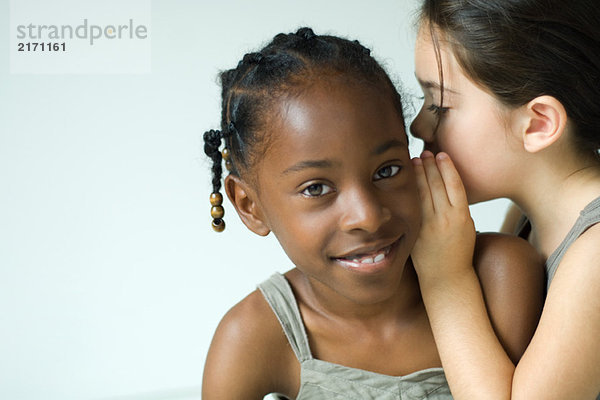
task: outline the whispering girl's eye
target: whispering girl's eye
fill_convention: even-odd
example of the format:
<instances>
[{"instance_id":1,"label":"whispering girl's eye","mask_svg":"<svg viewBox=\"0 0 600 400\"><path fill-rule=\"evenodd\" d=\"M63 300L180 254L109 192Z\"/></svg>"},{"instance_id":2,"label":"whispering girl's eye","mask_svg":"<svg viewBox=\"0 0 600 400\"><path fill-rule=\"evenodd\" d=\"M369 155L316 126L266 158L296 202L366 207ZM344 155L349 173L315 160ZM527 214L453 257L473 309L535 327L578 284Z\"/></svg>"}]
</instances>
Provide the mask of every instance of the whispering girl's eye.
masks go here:
<instances>
[{"instance_id":1,"label":"whispering girl's eye","mask_svg":"<svg viewBox=\"0 0 600 400\"><path fill-rule=\"evenodd\" d=\"M373 179L378 180L392 177L399 173L401 167L396 165L390 165L379 169L375 174Z\"/></svg>"},{"instance_id":2,"label":"whispering girl's eye","mask_svg":"<svg viewBox=\"0 0 600 400\"><path fill-rule=\"evenodd\" d=\"M448 107L444 107L438 106L434 104L432 104L426 108L426 109L436 115L444 114L448 112L450 108Z\"/></svg>"},{"instance_id":3,"label":"whispering girl's eye","mask_svg":"<svg viewBox=\"0 0 600 400\"><path fill-rule=\"evenodd\" d=\"M319 197L329 193L333 190L330 186L323 184L319 183L315 183L308 186L301 192L301 194L307 197Z\"/></svg>"}]
</instances>

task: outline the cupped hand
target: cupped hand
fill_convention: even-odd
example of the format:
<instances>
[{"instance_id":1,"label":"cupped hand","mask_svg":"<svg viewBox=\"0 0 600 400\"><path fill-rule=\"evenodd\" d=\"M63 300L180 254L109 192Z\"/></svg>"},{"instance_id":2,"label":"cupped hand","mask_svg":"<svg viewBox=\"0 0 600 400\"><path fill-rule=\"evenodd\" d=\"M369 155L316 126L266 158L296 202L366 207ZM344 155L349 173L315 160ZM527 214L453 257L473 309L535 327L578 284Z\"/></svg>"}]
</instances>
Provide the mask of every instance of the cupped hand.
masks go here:
<instances>
[{"instance_id":1,"label":"cupped hand","mask_svg":"<svg viewBox=\"0 0 600 400\"><path fill-rule=\"evenodd\" d=\"M411 254L414 265L420 280L434 280L438 282L451 278L465 269L472 269L472 261L476 235L473 221L470 215L466 193L460 177L449 156L445 153L438 153L435 157L430 151L424 151L420 158L414 158L413 162L422 208L422 225L418 239Z\"/></svg>"}]
</instances>

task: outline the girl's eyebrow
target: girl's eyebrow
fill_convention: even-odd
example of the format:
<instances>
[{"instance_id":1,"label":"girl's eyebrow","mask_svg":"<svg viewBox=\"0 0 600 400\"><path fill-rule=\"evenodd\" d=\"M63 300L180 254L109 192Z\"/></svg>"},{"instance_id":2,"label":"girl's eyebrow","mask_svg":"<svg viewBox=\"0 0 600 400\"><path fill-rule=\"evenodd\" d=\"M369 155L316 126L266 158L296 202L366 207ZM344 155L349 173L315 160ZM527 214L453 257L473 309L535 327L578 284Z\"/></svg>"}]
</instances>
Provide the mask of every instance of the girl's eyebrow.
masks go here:
<instances>
[{"instance_id":1,"label":"girl's eyebrow","mask_svg":"<svg viewBox=\"0 0 600 400\"><path fill-rule=\"evenodd\" d=\"M376 147L373 151L373 155L380 155L384 153L390 149L396 147L400 147L402 148L407 147L407 143L404 141L396 139L392 139Z\"/></svg>"},{"instance_id":2,"label":"girl's eyebrow","mask_svg":"<svg viewBox=\"0 0 600 400\"><path fill-rule=\"evenodd\" d=\"M283 175L301 171L306 169L317 168L332 168L336 163L330 160L306 160L297 163L283 171L282 174Z\"/></svg>"},{"instance_id":3,"label":"girl's eyebrow","mask_svg":"<svg viewBox=\"0 0 600 400\"><path fill-rule=\"evenodd\" d=\"M306 169L315 168L333 168L340 163L330 160L304 160L306 161L301 161L284 170L280 175L285 175L293 173L302 171ZM395 147L401 147L403 148L408 146L405 141L400 140L396 139L392 139L376 147L373 151L373 155L380 155L391 149Z\"/></svg>"},{"instance_id":4,"label":"girl's eyebrow","mask_svg":"<svg viewBox=\"0 0 600 400\"><path fill-rule=\"evenodd\" d=\"M292 173L299 172L306 169L317 168L323 169L326 168L332 168L341 163L330 160L324 159L322 160L309 160L301 161L289 167L282 172L282 175L286 175ZM407 147L407 143L404 141L396 139L392 139L376 147L372 152L373 155L380 155L392 148L398 147L402 148Z\"/></svg>"},{"instance_id":5,"label":"girl's eyebrow","mask_svg":"<svg viewBox=\"0 0 600 400\"><path fill-rule=\"evenodd\" d=\"M420 85L423 89L431 89L442 90L442 88L438 82L424 80L416 76L416 78ZM443 90L445 91L443 92L449 92L454 94L458 94L458 92L452 89L445 86L444 86Z\"/></svg>"}]
</instances>

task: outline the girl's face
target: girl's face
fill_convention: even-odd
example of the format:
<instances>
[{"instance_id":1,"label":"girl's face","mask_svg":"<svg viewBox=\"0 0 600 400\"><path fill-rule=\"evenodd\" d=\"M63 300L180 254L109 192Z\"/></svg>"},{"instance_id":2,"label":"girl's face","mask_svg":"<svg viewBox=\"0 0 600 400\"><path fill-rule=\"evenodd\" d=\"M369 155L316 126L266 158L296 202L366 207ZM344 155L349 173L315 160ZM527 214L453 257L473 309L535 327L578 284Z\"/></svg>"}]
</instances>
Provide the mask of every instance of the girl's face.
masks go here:
<instances>
[{"instance_id":1,"label":"girl's face","mask_svg":"<svg viewBox=\"0 0 600 400\"><path fill-rule=\"evenodd\" d=\"M257 203L266 225L276 236L289 257L308 278L314 287L329 295L340 296L359 304L373 304L384 300L397 293L403 270L420 228L420 206L402 118L387 95L376 88L345 82L318 81L300 95L283 101L279 108L277 120L267 134L269 141L264 156L256 165L256 189Z\"/></svg>"},{"instance_id":2,"label":"girl's face","mask_svg":"<svg viewBox=\"0 0 600 400\"><path fill-rule=\"evenodd\" d=\"M470 204L504 196L510 176L502 174L511 163L509 149L515 149L518 142L512 134L512 125L517 122L510 110L501 104L491 95L466 77L440 32L438 32L440 53L443 72L443 104L440 104L441 93L439 71L432 39L429 29L425 24L418 33L415 51L415 73L424 94L424 103L418 115L411 125L411 133L425 141L425 148L435 153L443 151L451 156L464 182Z\"/></svg>"}]
</instances>

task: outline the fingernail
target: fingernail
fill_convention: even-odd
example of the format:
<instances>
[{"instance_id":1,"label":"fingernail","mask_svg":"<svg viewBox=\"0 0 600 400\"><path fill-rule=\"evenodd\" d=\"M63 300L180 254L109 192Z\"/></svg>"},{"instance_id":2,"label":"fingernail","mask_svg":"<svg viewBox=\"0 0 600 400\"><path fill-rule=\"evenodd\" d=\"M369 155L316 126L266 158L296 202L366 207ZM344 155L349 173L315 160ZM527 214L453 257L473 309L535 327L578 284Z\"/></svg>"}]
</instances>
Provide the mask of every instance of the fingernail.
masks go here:
<instances>
[{"instance_id":1,"label":"fingernail","mask_svg":"<svg viewBox=\"0 0 600 400\"><path fill-rule=\"evenodd\" d=\"M436 155L437 159L442 160L448 159L448 155L445 153L441 152Z\"/></svg>"},{"instance_id":2,"label":"fingernail","mask_svg":"<svg viewBox=\"0 0 600 400\"><path fill-rule=\"evenodd\" d=\"M422 152L421 157L422 158L424 158L433 157L433 153L427 150L426 150Z\"/></svg>"},{"instance_id":3,"label":"fingernail","mask_svg":"<svg viewBox=\"0 0 600 400\"><path fill-rule=\"evenodd\" d=\"M412 158L411 160L413 164L414 165L419 166L417 165L422 165L422 160L420 158L416 157Z\"/></svg>"}]
</instances>

